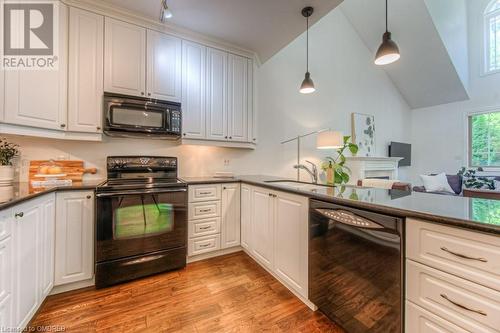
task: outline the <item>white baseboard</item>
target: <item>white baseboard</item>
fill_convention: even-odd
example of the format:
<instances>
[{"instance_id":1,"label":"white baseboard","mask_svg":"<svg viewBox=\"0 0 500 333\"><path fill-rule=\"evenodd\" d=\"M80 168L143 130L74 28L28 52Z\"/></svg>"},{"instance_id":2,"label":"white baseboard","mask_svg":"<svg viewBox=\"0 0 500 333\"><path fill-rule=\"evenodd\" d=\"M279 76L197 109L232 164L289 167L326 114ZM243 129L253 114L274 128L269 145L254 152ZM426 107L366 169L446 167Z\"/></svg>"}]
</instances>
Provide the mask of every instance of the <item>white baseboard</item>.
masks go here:
<instances>
[{"instance_id":1,"label":"white baseboard","mask_svg":"<svg viewBox=\"0 0 500 333\"><path fill-rule=\"evenodd\" d=\"M212 258L224 255L233 253L238 252L243 250L241 246L237 246L231 248L219 250L212 252L202 254L194 256L188 257L187 258L187 263L192 263L198 261Z\"/></svg>"},{"instance_id":2,"label":"white baseboard","mask_svg":"<svg viewBox=\"0 0 500 333\"><path fill-rule=\"evenodd\" d=\"M55 295L57 294L75 290L93 286L95 285L95 280L94 278L86 280L70 283L53 287L53 288L49 294L50 295Z\"/></svg>"}]
</instances>

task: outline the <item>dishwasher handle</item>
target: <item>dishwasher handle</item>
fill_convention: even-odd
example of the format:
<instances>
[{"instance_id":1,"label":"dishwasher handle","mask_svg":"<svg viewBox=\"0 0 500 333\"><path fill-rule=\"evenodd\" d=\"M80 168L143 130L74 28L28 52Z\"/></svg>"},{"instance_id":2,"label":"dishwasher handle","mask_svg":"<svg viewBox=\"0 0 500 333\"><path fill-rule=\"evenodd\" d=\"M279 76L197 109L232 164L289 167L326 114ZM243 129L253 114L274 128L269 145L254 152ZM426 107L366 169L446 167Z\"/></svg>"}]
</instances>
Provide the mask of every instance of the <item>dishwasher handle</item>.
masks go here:
<instances>
[{"instance_id":1,"label":"dishwasher handle","mask_svg":"<svg viewBox=\"0 0 500 333\"><path fill-rule=\"evenodd\" d=\"M385 227L379 224L374 221L361 216L357 215L352 212L346 210L340 209L316 209L316 212L329 219L332 221L340 223L346 225L353 226L358 228L373 229L384 229Z\"/></svg>"}]
</instances>

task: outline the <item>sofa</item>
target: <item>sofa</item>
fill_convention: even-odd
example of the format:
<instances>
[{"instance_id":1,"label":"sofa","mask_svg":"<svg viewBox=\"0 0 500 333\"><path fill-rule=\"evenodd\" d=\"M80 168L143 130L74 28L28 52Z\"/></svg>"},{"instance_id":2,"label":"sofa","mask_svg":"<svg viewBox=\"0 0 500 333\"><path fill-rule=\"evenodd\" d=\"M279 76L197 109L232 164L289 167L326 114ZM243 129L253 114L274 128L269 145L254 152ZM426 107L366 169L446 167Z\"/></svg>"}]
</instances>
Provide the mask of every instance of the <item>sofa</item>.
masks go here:
<instances>
[{"instance_id":1,"label":"sofa","mask_svg":"<svg viewBox=\"0 0 500 333\"><path fill-rule=\"evenodd\" d=\"M412 191L446 195L463 196L468 197L488 199L500 200L500 189L493 190L481 189L464 188L463 184L464 182L462 176L457 174L455 175L446 175L448 182L454 193L446 192L427 192L424 186L414 186ZM486 176L498 182L500 182L500 176Z\"/></svg>"}]
</instances>

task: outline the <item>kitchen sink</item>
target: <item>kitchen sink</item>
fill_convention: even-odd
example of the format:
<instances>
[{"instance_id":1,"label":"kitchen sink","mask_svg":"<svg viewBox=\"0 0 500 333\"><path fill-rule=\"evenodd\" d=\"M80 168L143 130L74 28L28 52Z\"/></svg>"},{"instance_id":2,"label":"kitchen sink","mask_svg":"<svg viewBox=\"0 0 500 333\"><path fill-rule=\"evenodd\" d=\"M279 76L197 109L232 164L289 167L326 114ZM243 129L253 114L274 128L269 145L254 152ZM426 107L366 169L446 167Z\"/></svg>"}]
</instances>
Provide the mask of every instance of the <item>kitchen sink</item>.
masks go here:
<instances>
[{"instance_id":1,"label":"kitchen sink","mask_svg":"<svg viewBox=\"0 0 500 333\"><path fill-rule=\"evenodd\" d=\"M316 192L319 190L324 190L329 188L333 188L333 186L328 185L316 184L304 182L288 180L273 180L271 181L265 181L266 183L270 183L281 186L295 189L300 190Z\"/></svg>"}]
</instances>

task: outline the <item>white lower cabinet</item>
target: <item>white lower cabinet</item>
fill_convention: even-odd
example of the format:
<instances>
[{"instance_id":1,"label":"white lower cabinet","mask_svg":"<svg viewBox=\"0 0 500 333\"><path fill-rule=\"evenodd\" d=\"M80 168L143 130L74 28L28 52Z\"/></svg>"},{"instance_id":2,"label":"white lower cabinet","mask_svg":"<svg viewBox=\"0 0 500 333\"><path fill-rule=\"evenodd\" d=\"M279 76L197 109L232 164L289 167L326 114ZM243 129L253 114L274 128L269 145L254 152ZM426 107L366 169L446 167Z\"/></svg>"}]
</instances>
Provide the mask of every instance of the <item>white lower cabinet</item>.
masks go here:
<instances>
[{"instance_id":1,"label":"white lower cabinet","mask_svg":"<svg viewBox=\"0 0 500 333\"><path fill-rule=\"evenodd\" d=\"M234 247L240 245L240 184L235 183L233 184L224 184L222 187L222 222L221 237L222 235L221 246L222 249Z\"/></svg>"},{"instance_id":2,"label":"white lower cabinet","mask_svg":"<svg viewBox=\"0 0 500 333\"><path fill-rule=\"evenodd\" d=\"M308 198L287 193L274 191L265 188L243 185L241 191L241 238L243 248L262 265L270 271L290 289L305 299L308 297Z\"/></svg>"},{"instance_id":3,"label":"white lower cabinet","mask_svg":"<svg viewBox=\"0 0 500 333\"><path fill-rule=\"evenodd\" d=\"M13 248L11 268L14 273L13 280L13 296L10 309L3 308L4 313L10 313L11 319L4 319L10 323L9 327L24 328L33 316L52 287L53 265L54 245L54 218L55 198L54 194L48 194L41 197L33 199L13 207L11 211L13 224L12 242Z\"/></svg>"},{"instance_id":4,"label":"white lower cabinet","mask_svg":"<svg viewBox=\"0 0 500 333\"><path fill-rule=\"evenodd\" d=\"M407 219L406 246L406 333L471 332L475 333L500 332L500 293L498 260L500 256L500 239L494 236L453 227L449 227L413 219Z\"/></svg>"},{"instance_id":5,"label":"white lower cabinet","mask_svg":"<svg viewBox=\"0 0 500 333\"><path fill-rule=\"evenodd\" d=\"M13 284L13 280L15 271L14 266L14 258L13 245L11 233L13 221L12 210L6 210L1 212L0 213L0 294L0 328L7 327L13 327L14 324L13 319L12 305L14 295Z\"/></svg>"},{"instance_id":6,"label":"white lower cabinet","mask_svg":"<svg viewBox=\"0 0 500 333\"><path fill-rule=\"evenodd\" d=\"M57 193L56 228L55 275L54 286L91 279L94 272L94 249L93 245L94 231L94 191L75 191L73 192L63 192Z\"/></svg>"}]
</instances>

